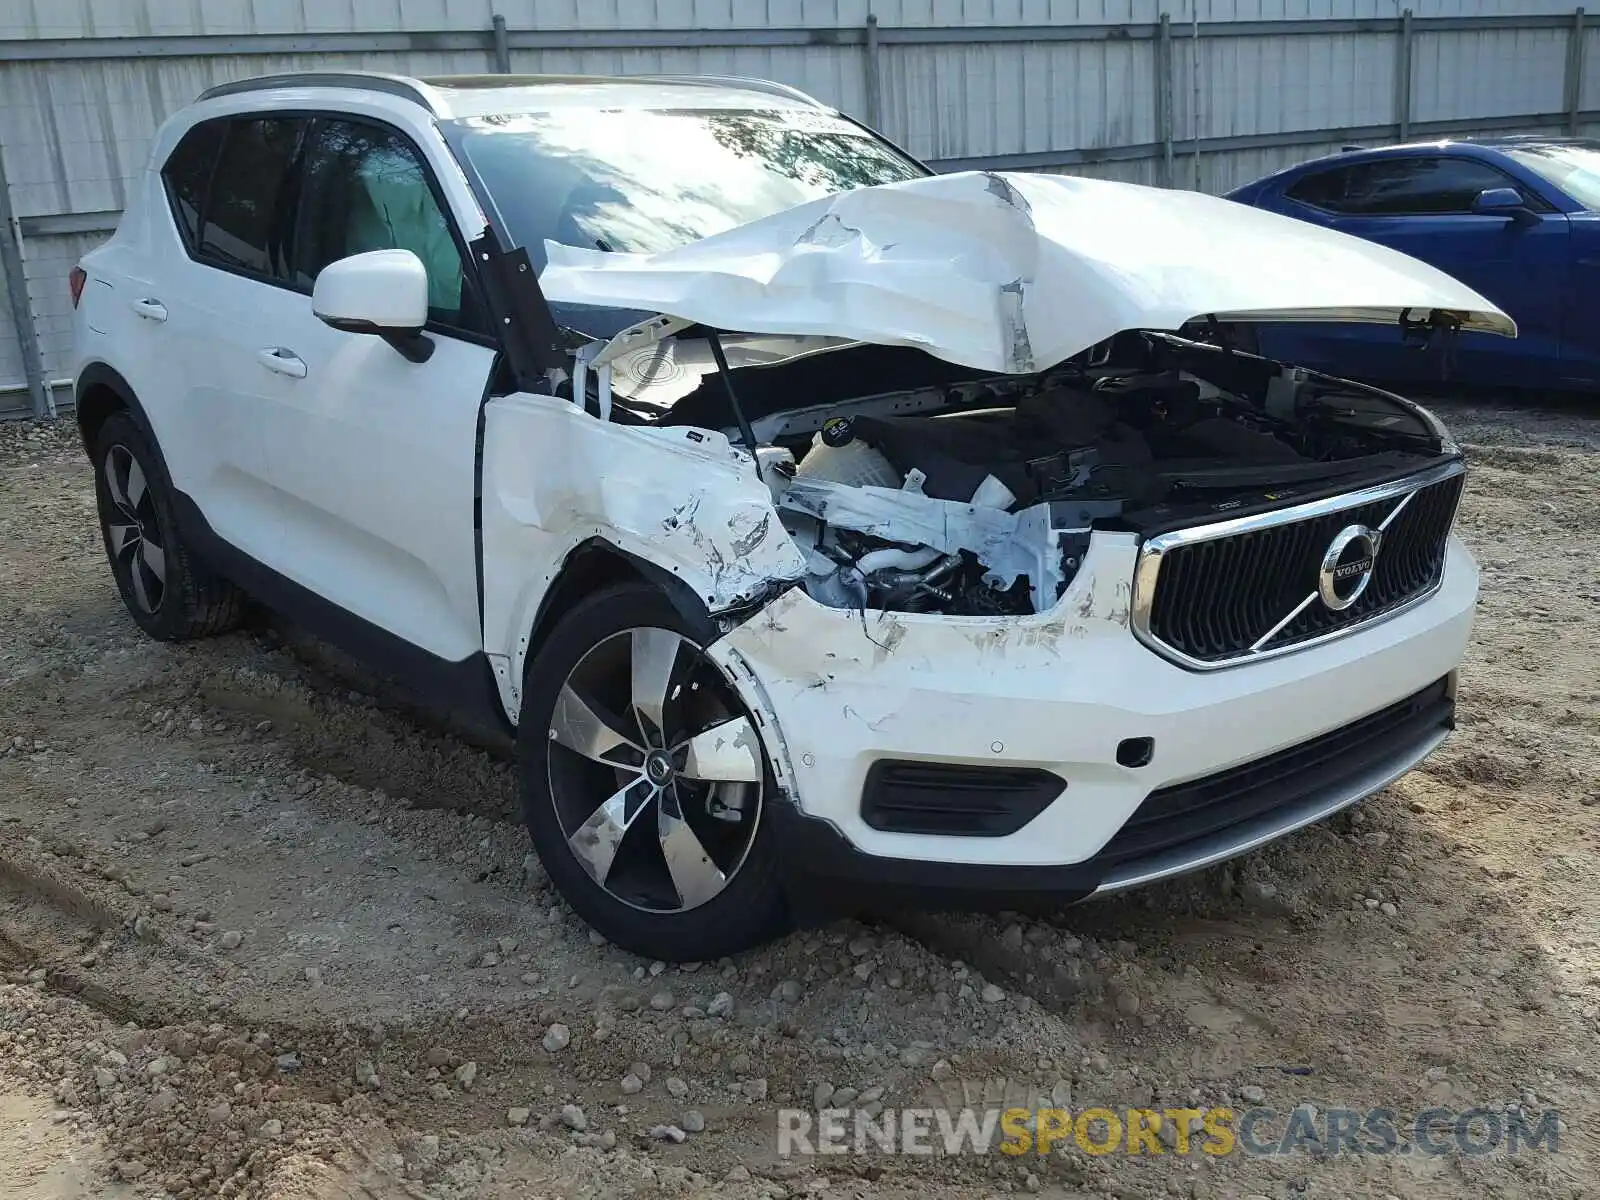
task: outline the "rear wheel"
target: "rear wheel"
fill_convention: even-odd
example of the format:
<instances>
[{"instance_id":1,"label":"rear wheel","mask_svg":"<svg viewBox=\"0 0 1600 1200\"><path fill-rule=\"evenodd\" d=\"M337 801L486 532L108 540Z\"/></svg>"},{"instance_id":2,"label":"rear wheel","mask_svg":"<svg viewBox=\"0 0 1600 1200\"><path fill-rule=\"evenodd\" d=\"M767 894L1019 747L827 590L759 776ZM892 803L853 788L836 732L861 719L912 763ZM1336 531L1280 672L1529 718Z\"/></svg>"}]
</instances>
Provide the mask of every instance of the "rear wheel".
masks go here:
<instances>
[{"instance_id":1,"label":"rear wheel","mask_svg":"<svg viewBox=\"0 0 1600 1200\"><path fill-rule=\"evenodd\" d=\"M676 609L656 589L630 584L602 592L581 603L554 628L527 670L518 736L522 799L530 834L552 880L573 908L610 941L635 953L674 961L707 960L741 951L784 930L786 914L769 809L772 779L754 720Z\"/></svg>"},{"instance_id":2,"label":"rear wheel","mask_svg":"<svg viewBox=\"0 0 1600 1200\"><path fill-rule=\"evenodd\" d=\"M143 631L160 640L184 640L223 632L237 625L244 609L242 593L201 564L179 537L172 499L156 452L135 421L125 413L115 413L104 422L95 437L91 453L95 467L97 503L107 557L126 608Z\"/></svg>"}]
</instances>

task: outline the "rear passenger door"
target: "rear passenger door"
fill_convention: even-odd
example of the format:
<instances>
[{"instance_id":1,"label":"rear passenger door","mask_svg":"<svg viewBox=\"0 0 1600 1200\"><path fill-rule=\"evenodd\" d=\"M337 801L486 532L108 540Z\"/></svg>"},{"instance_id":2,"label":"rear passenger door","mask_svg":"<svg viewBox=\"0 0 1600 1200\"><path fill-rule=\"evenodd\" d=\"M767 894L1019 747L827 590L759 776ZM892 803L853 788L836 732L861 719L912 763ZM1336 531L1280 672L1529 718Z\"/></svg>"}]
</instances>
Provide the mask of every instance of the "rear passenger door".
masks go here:
<instances>
[{"instance_id":1,"label":"rear passenger door","mask_svg":"<svg viewBox=\"0 0 1600 1200\"><path fill-rule=\"evenodd\" d=\"M476 444L478 415L498 353L466 254L426 153L401 129L361 117L320 117L309 131L302 154L295 219L287 225L289 289L276 294L268 320L254 323L248 345L257 355L276 355L287 374L265 382L263 440L267 473L285 540L277 570L339 608L451 664L482 651L476 559ZM318 273L330 263L361 252L395 248L411 250L423 261L429 276L431 359L413 364L379 337L335 330L314 317L310 297Z\"/></svg>"},{"instance_id":2,"label":"rear passenger door","mask_svg":"<svg viewBox=\"0 0 1600 1200\"><path fill-rule=\"evenodd\" d=\"M293 210L294 167L308 119L239 117L205 121L186 134L162 171L180 245L160 257L152 279L139 281L128 298L140 351L158 372L163 393L149 403L175 487L220 538L251 557L264 562L278 558L282 539L263 449L265 407L279 399L287 380L264 369L258 357L263 306L287 281L287 261L281 241L282 215Z\"/></svg>"}]
</instances>

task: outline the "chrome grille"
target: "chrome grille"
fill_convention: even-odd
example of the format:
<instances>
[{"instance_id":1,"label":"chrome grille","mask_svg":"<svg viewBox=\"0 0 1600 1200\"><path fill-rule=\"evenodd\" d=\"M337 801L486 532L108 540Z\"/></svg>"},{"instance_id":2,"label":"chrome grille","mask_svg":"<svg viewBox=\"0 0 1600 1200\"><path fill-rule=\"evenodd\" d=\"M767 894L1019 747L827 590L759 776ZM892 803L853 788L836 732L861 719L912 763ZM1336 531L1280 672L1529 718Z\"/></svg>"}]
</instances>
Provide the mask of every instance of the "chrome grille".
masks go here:
<instances>
[{"instance_id":1,"label":"chrome grille","mask_svg":"<svg viewBox=\"0 0 1600 1200\"><path fill-rule=\"evenodd\" d=\"M1453 463L1420 476L1330 499L1153 538L1143 547L1135 590L1134 627L1141 640L1184 665L1204 669L1275 655L1349 631L1366 622L1394 613L1432 594L1440 582L1449 534L1465 480L1460 463ZM1359 575L1333 585L1319 578L1336 537L1353 526L1369 530L1377 544L1364 589L1351 596ZM1366 560L1357 550L1351 572ZM1349 607L1330 607L1331 598Z\"/></svg>"}]
</instances>

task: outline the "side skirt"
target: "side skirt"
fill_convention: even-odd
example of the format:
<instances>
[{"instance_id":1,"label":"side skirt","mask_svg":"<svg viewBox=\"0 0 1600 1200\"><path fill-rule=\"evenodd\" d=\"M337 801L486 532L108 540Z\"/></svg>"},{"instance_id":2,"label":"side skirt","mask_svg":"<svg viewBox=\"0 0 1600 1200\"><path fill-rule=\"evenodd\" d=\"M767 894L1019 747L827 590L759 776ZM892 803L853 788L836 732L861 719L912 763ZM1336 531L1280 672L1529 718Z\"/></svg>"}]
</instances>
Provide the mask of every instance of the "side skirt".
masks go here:
<instances>
[{"instance_id":1,"label":"side skirt","mask_svg":"<svg viewBox=\"0 0 1600 1200\"><path fill-rule=\"evenodd\" d=\"M381 682L397 687L410 701L480 747L507 758L514 754L515 730L504 714L488 657L480 651L459 662L441 658L340 607L252 558L218 536L190 496L174 490L176 515L185 541L201 558L259 602L352 657Z\"/></svg>"}]
</instances>

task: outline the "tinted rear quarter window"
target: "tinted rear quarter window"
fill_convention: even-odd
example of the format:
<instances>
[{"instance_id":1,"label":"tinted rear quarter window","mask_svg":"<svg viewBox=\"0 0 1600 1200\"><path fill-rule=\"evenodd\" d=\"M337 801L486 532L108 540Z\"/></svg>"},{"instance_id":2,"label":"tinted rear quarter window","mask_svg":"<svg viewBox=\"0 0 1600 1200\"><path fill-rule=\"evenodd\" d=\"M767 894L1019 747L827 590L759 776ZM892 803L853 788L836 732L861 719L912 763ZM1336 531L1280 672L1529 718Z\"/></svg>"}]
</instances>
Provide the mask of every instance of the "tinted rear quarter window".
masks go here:
<instances>
[{"instance_id":1,"label":"tinted rear quarter window","mask_svg":"<svg viewBox=\"0 0 1600 1200\"><path fill-rule=\"evenodd\" d=\"M204 204L227 128L226 121L208 121L194 127L183 138L167 160L162 173L174 217L185 243L191 251L196 250Z\"/></svg>"},{"instance_id":2,"label":"tinted rear quarter window","mask_svg":"<svg viewBox=\"0 0 1600 1200\"><path fill-rule=\"evenodd\" d=\"M1486 163L1469 158L1429 157L1386 159L1337 167L1306 176L1290 187L1288 197L1326 211L1346 215L1438 215L1471 213L1474 199L1485 189L1517 186L1513 179Z\"/></svg>"},{"instance_id":3,"label":"tinted rear quarter window","mask_svg":"<svg viewBox=\"0 0 1600 1200\"><path fill-rule=\"evenodd\" d=\"M288 223L281 218L292 209L292 166L306 122L302 119L252 118L231 121L212 186L200 240L200 254L222 265L277 279L287 279L286 248L280 239Z\"/></svg>"}]
</instances>

